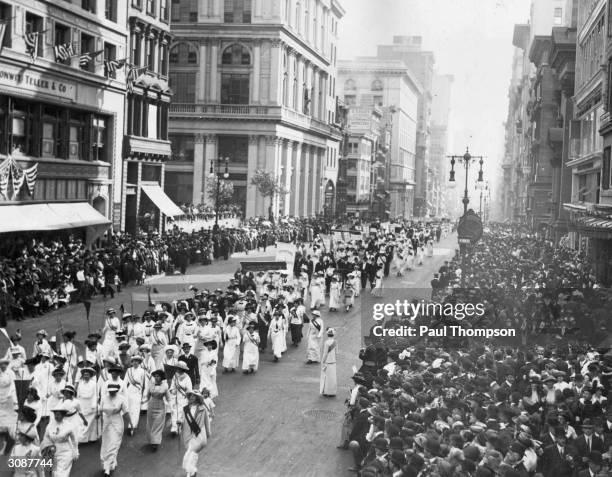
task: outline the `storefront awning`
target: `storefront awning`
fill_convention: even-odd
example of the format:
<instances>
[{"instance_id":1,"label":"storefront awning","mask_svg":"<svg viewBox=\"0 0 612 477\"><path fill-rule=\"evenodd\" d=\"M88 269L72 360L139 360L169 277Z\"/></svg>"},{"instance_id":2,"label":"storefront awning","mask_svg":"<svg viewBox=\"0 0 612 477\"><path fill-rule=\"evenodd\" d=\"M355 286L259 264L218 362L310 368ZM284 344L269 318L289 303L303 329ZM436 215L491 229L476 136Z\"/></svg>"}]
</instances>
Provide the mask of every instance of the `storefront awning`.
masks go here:
<instances>
[{"instance_id":1,"label":"storefront awning","mask_svg":"<svg viewBox=\"0 0 612 477\"><path fill-rule=\"evenodd\" d=\"M166 195L159 185L141 185L142 189L155 205L159 208L161 213L168 217L176 217L185 215L183 211Z\"/></svg>"},{"instance_id":2,"label":"storefront awning","mask_svg":"<svg viewBox=\"0 0 612 477\"><path fill-rule=\"evenodd\" d=\"M89 203L83 202L79 203L48 203L0 206L0 233L27 231L49 231L73 228L100 226L106 228L112 223L92 207Z\"/></svg>"}]
</instances>

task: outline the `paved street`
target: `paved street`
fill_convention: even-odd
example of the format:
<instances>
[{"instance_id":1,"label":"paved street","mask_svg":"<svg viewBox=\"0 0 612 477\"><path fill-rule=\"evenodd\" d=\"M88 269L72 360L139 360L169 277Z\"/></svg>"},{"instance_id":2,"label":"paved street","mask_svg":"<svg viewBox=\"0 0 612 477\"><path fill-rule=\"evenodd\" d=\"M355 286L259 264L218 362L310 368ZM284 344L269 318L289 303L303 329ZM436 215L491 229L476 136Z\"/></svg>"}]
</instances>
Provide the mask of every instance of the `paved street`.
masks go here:
<instances>
[{"instance_id":1,"label":"paved street","mask_svg":"<svg viewBox=\"0 0 612 477\"><path fill-rule=\"evenodd\" d=\"M260 369L255 375L244 376L240 373L218 376L219 392L212 438L200 458L200 475L220 477L241 476L324 476L349 475L346 469L353 464L349 453L337 450L345 400L348 396L353 366L359 366L357 355L360 345L360 311L330 313L324 308L322 315L326 326L336 327L339 345L338 372L339 395L333 399L319 396L319 365L305 365L305 342L296 349L291 347L278 364L273 362L270 350L261 356ZM166 436L158 453L151 453L145 445L144 421L142 419L135 437L125 437L119 455L119 464L114 476L155 476L174 477L183 475L180 466L184 451L178 439ZM186 276L162 277L150 281L162 297L169 293L190 293L187 289L190 284L203 288L214 288L225 285L241 260L274 259L274 249L268 249L267 253L250 254L246 257L240 254L211 266L190 268ZM74 305L67 310L17 324L10 323L9 332L20 326L25 337L24 344L29 352L33 333L41 327L53 333L60 318L65 329L77 330L77 339L87 336L87 325L82 305ZM433 258L427 258L424 265L402 277L387 279L385 287L427 288L432 274L453 251L457 238L453 235L440 243ZM101 476L98 444L81 447L81 457L73 469L73 476ZM117 307L122 303L130 310L130 292L146 297L143 286L125 291L109 302L97 301L92 307L91 329L101 327L105 305ZM134 302L134 312L141 313L146 303Z\"/></svg>"}]
</instances>

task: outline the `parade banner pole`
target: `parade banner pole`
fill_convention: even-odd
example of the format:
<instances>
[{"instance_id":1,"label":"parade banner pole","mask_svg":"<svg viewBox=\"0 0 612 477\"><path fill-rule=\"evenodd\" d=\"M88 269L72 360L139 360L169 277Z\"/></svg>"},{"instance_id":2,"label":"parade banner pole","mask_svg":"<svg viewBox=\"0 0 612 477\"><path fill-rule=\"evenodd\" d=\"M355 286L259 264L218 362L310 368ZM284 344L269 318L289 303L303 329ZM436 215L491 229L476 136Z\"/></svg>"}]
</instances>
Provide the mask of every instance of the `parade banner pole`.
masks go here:
<instances>
[{"instance_id":1,"label":"parade banner pole","mask_svg":"<svg viewBox=\"0 0 612 477\"><path fill-rule=\"evenodd\" d=\"M87 323L88 327L88 334L91 334L90 317L91 301L88 300L82 301L85 308L86 314Z\"/></svg>"}]
</instances>

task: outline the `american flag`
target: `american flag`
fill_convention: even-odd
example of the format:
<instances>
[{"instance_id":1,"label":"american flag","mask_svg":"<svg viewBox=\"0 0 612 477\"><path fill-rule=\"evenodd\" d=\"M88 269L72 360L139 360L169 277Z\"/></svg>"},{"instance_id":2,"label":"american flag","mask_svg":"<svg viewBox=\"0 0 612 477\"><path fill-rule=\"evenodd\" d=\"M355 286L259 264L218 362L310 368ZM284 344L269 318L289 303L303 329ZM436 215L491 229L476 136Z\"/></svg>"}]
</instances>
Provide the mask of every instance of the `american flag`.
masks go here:
<instances>
[{"instance_id":1,"label":"american flag","mask_svg":"<svg viewBox=\"0 0 612 477\"><path fill-rule=\"evenodd\" d=\"M38 41L39 35L44 32L30 32L24 34L24 40L26 44L27 50L32 58L33 60L38 54Z\"/></svg>"},{"instance_id":2,"label":"american flag","mask_svg":"<svg viewBox=\"0 0 612 477\"><path fill-rule=\"evenodd\" d=\"M80 55L79 60L79 65L82 67L87 67L92 60L97 56L101 54L104 50L99 50L99 51L84 53Z\"/></svg>"},{"instance_id":3,"label":"american flag","mask_svg":"<svg viewBox=\"0 0 612 477\"><path fill-rule=\"evenodd\" d=\"M74 55L74 51L71 43L67 43L63 44L59 44L54 46L55 57L56 61L65 61L76 55Z\"/></svg>"},{"instance_id":4,"label":"american flag","mask_svg":"<svg viewBox=\"0 0 612 477\"><path fill-rule=\"evenodd\" d=\"M3 39L6 31L6 26L7 26L5 21L0 21L0 53L2 50Z\"/></svg>"},{"instance_id":5,"label":"american flag","mask_svg":"<svg viewBox=\"0 0 612 477\"><path fill-rule=\"evenodd\" d=\"M120 69L124 66L125 62L125 60L106 60L104 63L108 75L114 75L118 69Z\"/></svg>"}]
</instances>

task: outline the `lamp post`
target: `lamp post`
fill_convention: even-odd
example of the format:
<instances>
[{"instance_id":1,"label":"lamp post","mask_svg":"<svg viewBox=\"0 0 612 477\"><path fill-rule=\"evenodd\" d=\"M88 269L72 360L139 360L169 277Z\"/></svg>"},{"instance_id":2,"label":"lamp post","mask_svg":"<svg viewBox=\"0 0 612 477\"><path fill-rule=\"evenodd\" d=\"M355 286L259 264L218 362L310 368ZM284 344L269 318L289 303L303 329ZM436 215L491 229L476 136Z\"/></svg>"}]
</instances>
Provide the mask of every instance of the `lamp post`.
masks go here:
<instances>
[{"instance_id":1,"label":"lamp post","mask_svg":"<svg viewBox=\"0 0 612 477\"><path fill-rule=\"evenodd\" d=\"M219 206L220 208L219 200L220 190L221 176L225 179L229 178L229 157L223 158L219 157L217 160L216 175L216 187L215 210L215 223L213 228L213 232L216 233L219 228L218 222L219 216ZM210 175L215 174L214 161L211 161L210 168ZM221 174L220 172L223 161L225 164L224 172Z\"/></svg>"},{"instance_id":2,"label":"lamp post","mask_svg":"<svg viewBox=\"0 0 612 477\"><path fill-rule=\"evenodd\" d=\"M468 189L468 172L471 164L478 159L478 161L480 167L477 182L482 184L483 180L483 172L482 168L483 164L483 156L473 156L469 153L469 149L467 147L464 156L456 156L458 155L449 156L451 160L451 168L449 180L451 182L455 182L455 172L454 168L457 161L461 161L465 169L465 183L464 196L462 200L464 208L464 216L466 213L469 202Z\"/></svg>"}]
</instances>

